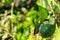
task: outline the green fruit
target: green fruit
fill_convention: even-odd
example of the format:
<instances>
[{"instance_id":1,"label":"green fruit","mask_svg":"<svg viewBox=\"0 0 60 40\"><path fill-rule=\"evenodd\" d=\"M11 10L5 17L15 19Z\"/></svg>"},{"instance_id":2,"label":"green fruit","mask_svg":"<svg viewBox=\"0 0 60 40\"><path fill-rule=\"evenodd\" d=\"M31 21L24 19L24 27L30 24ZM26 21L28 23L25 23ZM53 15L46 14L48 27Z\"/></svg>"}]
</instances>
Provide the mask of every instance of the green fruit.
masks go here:
<instances>
[{"instance_id":1,"label":"green fruit","mask_svg":"<svg viewBox=\"0 0 60 40\"><path fill-rule=\"evenodd\" d=\"M56 28L54 23L54 25L50 24L41 24L39 30L40 34L43 38L47 38L51 36L52 36L55 31L55 27Z\"/></svg>"}]
</instances>

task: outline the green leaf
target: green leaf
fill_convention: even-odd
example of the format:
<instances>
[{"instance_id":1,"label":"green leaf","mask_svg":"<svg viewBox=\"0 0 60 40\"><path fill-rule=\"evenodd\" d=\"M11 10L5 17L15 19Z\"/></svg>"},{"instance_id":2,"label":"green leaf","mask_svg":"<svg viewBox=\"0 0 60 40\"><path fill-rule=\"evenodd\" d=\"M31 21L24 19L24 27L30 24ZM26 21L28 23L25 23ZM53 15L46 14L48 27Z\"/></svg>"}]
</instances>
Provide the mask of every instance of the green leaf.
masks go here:
<instances>
[{"instance_id":1,"label":"green leaf","mask_svg":"<svg viewBox=\"0 0 60 40\"><path fill-rule=\"evenodd\" d=\"M48 17L48 13L47 9L43 8L43 7L38 5L39 11L40 20L43 21Z\"/></svg>"},{"instance_id":2,"label":"green leaf","mask_svg":"<svg viewBox=\"0 0 60 40\"><path fill-rule=\"evenodd\" d=\"M30 27L30 29L34 29L35 25L33 24L31 24Z\"/></svg>"},{"instance_id":3,"label":"green leaf","mask_svg":"<svg viewBox=\"0 0 60 40\"><path fill-rule=\"evenodd\" d=\"M34 11L34 8L29 9L31 10L25 15L28 16L33 16L34 15L36 11Z\"/></svg>"},{"instance_id":4,"label":"green leaf","mask_svg":"<svg viewBox=\"0 0 60 40\"><path fill-rule=\"evenodd\" d=\"M24 34L22 35L27 36L29 35L29 28L24 28Z\"/></svg>"},{"instance_id":5,"label":"green leaf","mask_svg":"<svg viewBox=\"0 0 60 40\"><path fill-rule=\"evenodd\" d=\"M9 5L15 0L5 0L5 2L8 6Z\"/></svg>"},{"instance_id":6,"label":"green leaf","mask_svg":"<svg viewBox=\"0 0 60 40\"><path fill-rule=\"evenodd\" d=\"M21 35L21 33L17 33L15 36L16 40L21 40L22 33Z\"/></svg>"},{"instance_id":7,"label":"green leaf","mask_svg":"<svg viewBox=\"0 0 60 40\"><path fill-rule=\"evenodd\" d=\"M23 24L24 27L26 28L33 23L31 22L33 21L24 21Z\"/></svg>"},{"instance_id":8,"label":"green leaf","mask_svg":"<svg viewBox=\"0 0 60 40\"><path fill-rule=\"evenodd\" d=\"M16 17L17 19L16 15L13 14L12 17L12 22L16 23L17 22Z\"/></svg>"},{"instance_id":9,"label":"green leaf","mask_svg":"<svg viewBox=\"0 0 60 40\"><path fill-rule=\"evenodd\" d=\"M20 24L17 24L16 28L16 32L20 32L23 31L23 27L22 29L23 24L22 23L18 23Z\"/></svg>"}]
</instances>

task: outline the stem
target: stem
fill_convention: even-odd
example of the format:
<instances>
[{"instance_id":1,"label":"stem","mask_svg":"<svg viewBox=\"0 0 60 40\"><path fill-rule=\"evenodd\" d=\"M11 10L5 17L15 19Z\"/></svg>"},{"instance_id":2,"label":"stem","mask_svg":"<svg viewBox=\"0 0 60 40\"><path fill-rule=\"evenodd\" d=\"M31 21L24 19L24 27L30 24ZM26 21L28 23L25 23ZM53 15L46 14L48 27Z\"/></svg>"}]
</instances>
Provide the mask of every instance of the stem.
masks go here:
<instances>
[{"instance_id":1,"label":"stem","mask_svg":"<svg viewBox=\"0 0 60 40\"><path fill-rule=\"evenodd\" d=\"M13 14L14 3L12 3L11 6L11 17ZM11 18L11 22L12 34L13 32L13 23Z\"/></svg>"}]
</instances>

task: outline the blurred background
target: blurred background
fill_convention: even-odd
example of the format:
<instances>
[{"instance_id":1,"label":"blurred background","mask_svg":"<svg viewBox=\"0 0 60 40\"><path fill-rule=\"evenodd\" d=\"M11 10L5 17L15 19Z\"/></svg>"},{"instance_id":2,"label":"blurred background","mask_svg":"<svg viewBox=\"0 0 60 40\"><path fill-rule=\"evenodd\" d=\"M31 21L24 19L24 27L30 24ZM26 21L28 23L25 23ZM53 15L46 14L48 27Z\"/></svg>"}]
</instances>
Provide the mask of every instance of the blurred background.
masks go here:
<instances>
[{"instance_id":1,"label":"blurred background","mask_svg":"<svg viewBox=\"0 0 60 40\"><path fill-rule=\"evenodd\" d=\"M0 40L60 40L60 0L0 0Z\"/></svg>"}]
</instances>

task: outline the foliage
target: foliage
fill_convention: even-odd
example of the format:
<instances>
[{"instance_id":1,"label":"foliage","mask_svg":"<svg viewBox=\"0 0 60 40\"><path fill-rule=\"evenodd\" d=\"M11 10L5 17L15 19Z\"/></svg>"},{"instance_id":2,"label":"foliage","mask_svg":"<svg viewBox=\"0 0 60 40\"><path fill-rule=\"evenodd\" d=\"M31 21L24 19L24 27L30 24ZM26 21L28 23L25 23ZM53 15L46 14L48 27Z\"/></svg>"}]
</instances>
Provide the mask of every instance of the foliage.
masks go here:
<instances>
[{"instance_id":1,"label":"foliage","mask_svg":"<svg viewBox=\"0 0 60 40\"><path fill-rule=\"evenodd\" d=\"M0 5L0 29L1 27L0 32L0 40L51 40L49 39L54 40L59 40L60 35L59 37L60 33L59 35L60 31L59 33L60 29L59 31L60 21L60 4L59 6L60 2L60 1L52 0L30 0L32 1L28 0L29 1L25 0L1 0ZM35 31L39 31L37 32L39 33L34 34ZM57 23L57 27L56 25ZM36 30L35 29L36 27Z\"/></svg>"}]
</instances>

